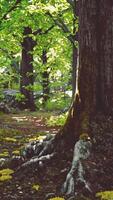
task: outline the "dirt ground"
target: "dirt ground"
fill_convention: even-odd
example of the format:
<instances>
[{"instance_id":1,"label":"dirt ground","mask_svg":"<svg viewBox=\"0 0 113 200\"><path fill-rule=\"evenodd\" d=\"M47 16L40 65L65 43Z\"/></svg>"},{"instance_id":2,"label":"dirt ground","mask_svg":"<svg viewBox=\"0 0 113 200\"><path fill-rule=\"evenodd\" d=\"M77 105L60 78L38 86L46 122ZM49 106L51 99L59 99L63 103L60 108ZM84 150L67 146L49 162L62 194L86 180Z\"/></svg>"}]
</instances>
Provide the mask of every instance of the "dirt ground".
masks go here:
<instances>
[{"instance_id":1,"label":"dirt ground","mask_svg":"<svg viewBox=\"0 0 113 200\"><path fill-rule=\"evenodd\" d=\"M56 161L58 160L54 160L50 163L46 164L43 168L39 169L38 170L37 166L28 168L24 170L19 173L14 172L12 175L12 179L1 181L0 182L0 199L5 200L14 200L12 199L19 200L42 200L47 199L50 197L57 196L57 191L61 185L64 177L64 173L63 176L58 173L64 168L63 163L61 164ZM54 133L55 135L58 131L60 127L49 127L46 125L45 120L50 114L51 113L45 113L47 114L41 113L32 113L32 114L25 112L27 113L15 114L11 114L5 115L7 114L0 115L0 158L9 158L15 155L15 156L20 154L22 148L30 141L35 140L44 135L50 133ZM57 162L57 167L56 165Z\"/></svg>"},{"instance_id":2,"label":"dirt ground","mask_svg":"<svg viewBox=\"0 0 113 200\"><path fill-rule=\"evenodd\" d=\"M69 198L61 194L61 187L64 182L71 165L73 153L73 151L62 153L55 158L44 165L41 169L35 165L31 166L19 171L15 170L8 175L6 171L10 169L5 169L5 172L0 170L0 199L3 200L68 200L93 200L100 199L93 196L91 197L73 197ZM51 113L46 113L42 112L38 113L31 113L26 112L18 114L7 114L0 115L0 159L6 158L10 158L13 156L19 155L26 144L33 140L37 140L45 135L49 133L57 134L60 127L48 127L45 122L48 117L51 116ZM113 120L109 118L105 118L102 116L98 116L91 125L91 129L93 140L93 147L91 155L89 159L83 163L86 168L86 177L91 184L94 194L99 191L111 191L108 195L112 195L105 200L113 200L113 138L112 134L113 126ZM79 196L83 192L81 186L78 188ZM55 199L54 197L60 197Z\"/></svg>"}]
</instances>

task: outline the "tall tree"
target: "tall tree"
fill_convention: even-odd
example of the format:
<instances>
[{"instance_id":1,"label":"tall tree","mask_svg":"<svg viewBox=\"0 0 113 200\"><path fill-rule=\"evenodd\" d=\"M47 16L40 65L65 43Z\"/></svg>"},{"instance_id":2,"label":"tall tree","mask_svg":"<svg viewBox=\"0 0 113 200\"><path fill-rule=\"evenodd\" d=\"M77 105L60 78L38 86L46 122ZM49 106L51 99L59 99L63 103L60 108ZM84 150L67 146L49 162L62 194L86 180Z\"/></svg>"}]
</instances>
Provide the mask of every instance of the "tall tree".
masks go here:
<instances>
[{"instance_id":1,"label":"tall tree","mask_svg":"<svg viewBox=\"0 0 113 200\"><path fill-rule=\"evenodd\" d=\"M113 44L112 42L113 38L112 25L113 15L112 11L113 7L113 2L105 0L101 1L88 0L86 1L79 1L79 63L78 86L78 91L76 91L74 100L71 108L65 125L61 133L64 138L68 138L67 142L70 140L71 144L79 138L81 134L86 133L92 137L96 137L93 133L91 126L92 122L101 112L101 116L104 116L107 122L109 128L109 121L107 121L107 116L113 117L112 107L113 105L113 59L111 55L113 50ZM83 149L79 145L81 144L77 142L75 145L73 160L71 169L67 175L66 180L64 184L63 191L69 194L74 192L74 182L75 180L74 175L77 169L77 165L79 166L78 173L79 181L82 182L86 189L90 192L92 191L88 183L84 180L83 176L84 172L81 162L76 161L79 159L78 154L82 158L80 154L79 149ZM102 126L97 121L97 123L99 128ZM86 144L90 146L90 143L86 142ZM87 158L88 153L85 157ZM103 138L104 141L104 135Z\"/></svg>"},{"instance_id":2,"label":"tall tree","mask_svg":"<svg viewBox=\"0 0 113 200\"><path fill-rule=\"evenodd\" d=\"M112 103L113 95L112 91L113 83L113 67L112 69L113 60L111 55L113 47L112 42L113 35L112 32L112 28L111 24L113 17L112 12L112 8L113 4L111 3L108 4L106 0L101 5L101 2L93 1L87 0L89 1L80 1L79 4L79 62L78 85L78 90L75 94L75 98L71 107L68 118L66 124L64 127L69 136L69 132L78 135L82 131L89 131L89 127L90 117L94 114L98 112L102 112L104 114L112 114L112 107L113 101ZM107 19L103 22L103 21L104 19Z\"/></svg>"},{"instance_id":3,"label":"tall tree","mask_svg":"<svg viewBox=\"0 0 113 200\"><path fill-rule=\"evenodd\" d=\"M64 147L63 145L66 144L66 148L73 145L77 140L80 137L79 141L75 145L74 151L74 155L71 169L68 174L65 182L63 186L63 191L69 194L75 192L75 186L74 182L82 182L82 186L90 192L92 192L92 190L87 182L84 178L84 171L83 167L82 160L88 158L90 150L91 144L88 140L88 135L95 138L91 128L91 124L95 117L100 115L105 117L106 121L108 116L113 119L113 109L112 111L113 103L113 59L112 55L113 47L113 33L112 29L113 13L113 1L103 0L98 1L96 0L80 0L79 3L79 63L78 84L72 106L71 106L67 120L62 130L45 145L43 149L39 153L38 157L27 162L23 165L25 166L30 163L43 161L43 159L49 159L54 156L54 152L60 148L60 154ZM99 122L98 123L98 127L102 128ZM111 123L108 119L107 124ZM111 137L110 143L113 144ZM105 141L107 144L108 145L107 141ZM48 153L50 154L48 157ZM101 145L102 143L98 144Z\"/></svg>"},{"instance_id":4,"label":"tall tree","mask_svg":"<svg viewBox=\"0 0 113 200\"><path fill-rule=\"evenodd\" d=\"M32 35L32 29L30 27L26 27L25 26L23 35L22 50L22 58L20 72L20 91L24 96L24 101L22 103L21 107L25 109L31 108L30 109L31 111L35 110L35 107L33 93L33 85L34 81L33 72L33 49L35 45L35 42L30 35L31 33Z\"/></svg>"}]
</instances>

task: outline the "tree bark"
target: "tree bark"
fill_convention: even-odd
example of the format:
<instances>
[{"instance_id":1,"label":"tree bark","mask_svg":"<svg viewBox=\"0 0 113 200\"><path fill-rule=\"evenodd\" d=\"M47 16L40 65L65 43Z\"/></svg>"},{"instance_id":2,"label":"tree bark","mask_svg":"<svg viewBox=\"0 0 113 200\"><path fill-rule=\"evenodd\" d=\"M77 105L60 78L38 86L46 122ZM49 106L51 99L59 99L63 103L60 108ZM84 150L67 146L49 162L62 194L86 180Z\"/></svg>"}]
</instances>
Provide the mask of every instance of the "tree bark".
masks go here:
<instances>
[{"instance_id":1,"label":"tree bark","mask_svg":"<svg viewBox=\"0 0 113 200\"><path fill-rule=\"evenodd\" d=\"M60 134L67 138L68 141L76 141L81 133L84 132L90 133L90 121L99 111L104 115L112 115L113 99L113 59L112 55L113 49L113 33L112 29L113 15L112 11L113 5L112 1L103 0L105 1L87 0L87 1L83 0L79 2L79 64L78 85L78 89L69 112L66 122Z\"/></svg>"},{"instance_id":2,"label":"tree bark","mask_svg":"<svg viewBox=\"0 0 113 200\"><path fill-rule=\"evenodd\" d=\"M79 34L80 34L79 38L80 48L80 62L79 83L79 87L80 95L82 106L84 110L89 110L90 113L100 111L100 112L112 114L111 109L113 105L113 66L113 57L112 59L113 43L112 44L113 35L112 26L113 16L112 12L113 4L111 1L103 0L105 1L98 1L80 1L80 11L79 15L80 25Z\"/></svg>"},{"instance_id":3,"label":"tree bark","mask_svg":"<svg viewBox=\"0 0 113 200\"><path fill-rule=\"evenodd\" d=\"M78 90L75 94L75 98L72 105L66 122L60 134L69 142L70 140L71 148L74 140L76 142L74 150L73 159L70 171L68 173L65 181L63 187L63 192L68 193L66 195L75 194L77 182L77 177L79 177L79 182L83 183L83 187L91 194L93 195L93 191L88 180L88 181L84 178L85 170L84 164L80 166L79 163L83 159L78 160L78 155L77 144L81 141L80 137L85 134L83 133L90 135L92 138L91 128L90 128L96 117L101 113L101 117L103 116L107 118L109 116L113 118L113 62L112 54L113 50L113 33L112 29L113 15L113 2L105 0L104 1L90 0L80 0L79 3L79 63L78 86ZM78 144L78 150L79 148L81 153L83 147L85 150L85 141L82 140L83 144L82 148ZM80 178L78 174L77 176L77 171L81 171ZM99 127L99 122L97 122L100 131L101 125ZM103 136L100 140L104 140L104 136ZM79 140L77 143L76 141L79 136ZM102 132L103 134L105 130L103 128ZM100 146L102 145L100 141ZM83 157L83 151L82 154Z\"/></svg>"},{"instance_id":4,"label":"tree bark","mask_svg":"<svg viewBox=\"0 0 113 200\"><path fill-rule=\"evenodd\" d=\"M75 44L73 44L72 51L72 100L73 98L75 93L76 87L76 77L77 63L77 46L76 48ZM73 12L74 16L73 23L73 37L74 41L78 41L78 35L75 24L77 19L78 13L78 2L77 4L76 0L74 0Z\"/></svg>"},{"instance_id":5,"label":"tree bark","mask_svg":"<svg viewBox=\"0 0 113 200\"><path fill-rule=\"evenodd\" d=\"M34 98L33 93L33 86L34 82L33 69L33 54L32 54L35 43L30 34L32 34L32 32L31 28L25 26L23 35L22 50L22 59L20 69L20 93L24 95L24 99L21 105L21 108L24 109L29 109L33 111L35 110Z\"/></svg>"}]
</instances>

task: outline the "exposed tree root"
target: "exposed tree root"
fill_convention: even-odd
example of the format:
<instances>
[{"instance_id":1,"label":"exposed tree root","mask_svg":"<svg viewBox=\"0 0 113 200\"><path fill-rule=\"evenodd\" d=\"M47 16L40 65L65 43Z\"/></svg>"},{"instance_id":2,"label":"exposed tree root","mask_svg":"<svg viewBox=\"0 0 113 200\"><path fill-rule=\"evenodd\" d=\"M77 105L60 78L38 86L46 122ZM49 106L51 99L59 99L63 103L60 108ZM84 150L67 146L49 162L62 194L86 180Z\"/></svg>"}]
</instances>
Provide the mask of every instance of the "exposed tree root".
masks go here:
<instances>
[{"instance_id":1,"label":"exposed tree root","mask_svg":"<svg viewBox=\"0 0 113 200\"><path fill-rule=\"evenodd\" d=\"M82 160L87 159L89 157L91 148L91 142L89 141L85 141L82 139L81 139L75 144L74 151L74 152L72 164L71 168L68 174L67 175L66 180L63 185L62 190L62 192L67 194L68 195L72 194L73 196L75 193L75 184L77 185L79 183L83 184L86 189L90 192L92 192L91 187L90 189L89 183L85 180L84 176L85 174L85 170L82 163Z\"/></svg>"},{"instance_id":2,"label":"exposed tree root","mask_svg":"<svg viewBox=\"0 0 113 200\"><path fill-rule=\"evenodd\" d=\"M37 156L37 158L38 158L44 155L49 154L54 151L54 145L55 147L54 142L54 140L55 136L53 135L48 134L44 140L36 141L34 141L30 143L27 145L26 146L22 153L22 156L25 158L32 158L33 156Z\"/></svg>"},{"instance_id":3,"label":"exposed tree root","mask_svg":"<svg viewBox=\"0 0 113 200\"><path fill-rule=\"evenodd\" d=\"M62 193L64 193L67 195L75 195L76 193L76 186L80 184L83 187L89 192L91 193L92 191L89 184L85 179L85 169L82 161L88 158L90 154L92 145L88 137L87 138L86 135L88 134L83 134L85 137L81 138L80 138L78 142L76 142L74 149L73 159L71 168L67 176L62 188ZM36 163L37 167L43 167L45 163L49 161L57 155L59 150L57 145L58 145L58 140L56 145L56 143L55 136L51 136L49 135L42 141L35 141L28 144L23 151L23 153L21 157L17 157L13 158L11 162L13 163L17 161L17 164L21 164L16 168L18 172L19 171L21 171L21 169L25 168L26 170L27 166L32 166ZM59 140L59 144L61 142L61 146L64 145L62 144L64 143ZM21 161L22 161L21 163L20 162Z\"/></svg>"},{"instance_id":4,"label":"exposed tree root","mask_svg":"<svg viewBox=\"0 0 113 200\"><path fill-rule=\"evenodd\" d=\"M23 167L27 167L27 166L32 164L37 163L40 167L43 166L43 162L47 161L53 158L56 154L54 153L50 153L52 154L43 155L45 156L37 157L37 156L32 158L28 161L22 164L21 167L22 168Z\"/></svg>"},{"instance_id":5,"label":"exposed tree root","mask_svg":"<svg viewBox=\"0 0 113 200\"><path fill-rule=\"evenodd\" d=\"M87 191L91 193L92 191L89 184L85 179L85 169L83 165L82 160L84 160L88 158L90 154L92 145L90 139L87 134L83 134L83 135L75 145L74 150L72 165L70 170L63 185L62 189L62 193L66 193L68 195L75 195L76 191L76 186L79 184L81 184ZM57 153L55 137L53 135L52 137L48 136L42 141L39 141L34 143L30 143L25 149L24 152L23 152L27 159L30 155L32 155L31 158L23 163L20 168L27 167L28 165L32 165L37 162L37 166L42 167L45 162L54 158Z\"/></svg>"},{"instance_id":6,"label":"exposed tree root","mask_svg":"<svg viewBox=\"0 0 113 200\"><path fill-rule=\"evenodd\" d=\"M23 168L34 164L37 163L37 167L38 166L42 167L45 162L52 159L56 155L55 148L55 140L54 142L55 137L52 135L47 135L45 139L44 140L36 141L29 143L25 148L22 153L22 157L24 158L24 163L20 166L19 167L17 170L19 170ZM27 162L26 160L27 158Z\"/></svg>"}]
</instances>

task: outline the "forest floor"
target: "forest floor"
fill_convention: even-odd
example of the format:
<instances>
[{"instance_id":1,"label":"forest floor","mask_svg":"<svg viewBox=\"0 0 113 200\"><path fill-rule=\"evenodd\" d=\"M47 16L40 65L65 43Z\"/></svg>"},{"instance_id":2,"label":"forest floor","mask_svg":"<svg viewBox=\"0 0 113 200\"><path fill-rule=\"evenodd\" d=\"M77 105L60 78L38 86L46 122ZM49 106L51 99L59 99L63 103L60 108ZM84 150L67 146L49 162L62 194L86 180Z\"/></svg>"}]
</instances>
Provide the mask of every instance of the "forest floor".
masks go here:
<instances>
[{"instance_id":1,"label":"forest floor","mask_svg":"<svg viewBox=\"0 0 113 200\"><path fill-rule=\"evenodd\" d=\"M43 200L48 199L53 196L57 196L57 191L62 184L64 180L64 174L60 173L65 167L65 159L62 159L62 163L59 163L57 159L48 164L41 169L37 169L37 167L25 170L20 173L13 173L13 175L8 177L7 170L5 176L0 170L0 199L5 200ZM45 135L49 133L56 134L60 127L58 126L52 127L48 127L45 122L47 118L52 114L50 113L43 113L45 112L33 113L24 112L19 114L4 114L0 115L0 159L5 158L10 158L15 155L15 156L20 154L22 148L30 141L39 139Z\"/></svg>"},{"instance_id":2,"label":"forest floor","mask_svg":"<svg viewBox=\"0 0 113 200\"><path fill-rule=\"evenodd\" d=\"M10 167L0 170L0 200L48 200L54 197L60 197L52 200L68 200L59 192L69 170L72 162L73 151L69 151L71 152L65 153L61 152L60 156L55 158L47 163L41 169L35 165L31 166L24 169L19 172L14 171L10 171ZM46 125L46 119L50 117L54 113L38 112L31 113L27 112L24 112L16 114L0 114L0 159L6 158L10 158L13 156L20 155L20 153L27 143L31 141L38 140L44 136L49 133L56 134L61 127L57 126L51 127ZM113 151L113 130L113 120L99 116L94 121L91 126L94 143L92 153L89 160L85 161L84 165L86 165L87 177L90 182L92 186L92 190L96 193L98 191L104 191L108 190L107 194L109 197L105 200L113 200L113 163L112 159ZM70 200L76 199L77 200L95 200L98 198L86 198L68 198ZM79 195L81 189L79 187ZM56 117L57 115L55 112L54 114Z\"/></svg>"}]
</instances>

